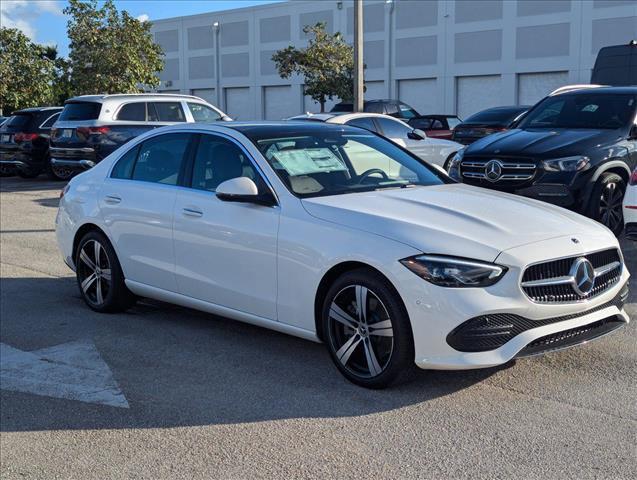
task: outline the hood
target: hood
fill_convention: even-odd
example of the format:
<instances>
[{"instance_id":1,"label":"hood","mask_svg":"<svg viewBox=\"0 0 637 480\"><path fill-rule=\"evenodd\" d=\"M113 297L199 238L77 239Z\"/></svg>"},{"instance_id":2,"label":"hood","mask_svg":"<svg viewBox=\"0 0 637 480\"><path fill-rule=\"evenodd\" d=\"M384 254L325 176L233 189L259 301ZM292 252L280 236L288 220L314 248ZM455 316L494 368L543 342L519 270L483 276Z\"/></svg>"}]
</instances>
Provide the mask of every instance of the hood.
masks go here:
<instances>
[{"instance_id":1,"label":"hood","mask_svg":"<svg viewBox=\"0 0 637 480\"><path fill-rule=\"evenodd\" d=\"M589 154L593 150L615 142L622 137L620 130L600 129L529 129L525 130L514 129L482 138L467 148L466 155L478 154L483 155L497 155L528 156L536 158L556 158L576 155Z\"/></svg>"},{"instance_id":2,"label":"hood","mask_svg":"<svg viewBox=\"0 0 637 480\"><path fill-rule=\"evenodd\" d=\"M606 228L591 220L567 210L527 198L460 184L387 190L312 198L302 200L303 205L309 214L320 219L386 237L408 245L425 253L446 254L493 262L500 252L522 245L568 235L576 235L606 239L614 238Z\"/></svg>"}]
</instances>

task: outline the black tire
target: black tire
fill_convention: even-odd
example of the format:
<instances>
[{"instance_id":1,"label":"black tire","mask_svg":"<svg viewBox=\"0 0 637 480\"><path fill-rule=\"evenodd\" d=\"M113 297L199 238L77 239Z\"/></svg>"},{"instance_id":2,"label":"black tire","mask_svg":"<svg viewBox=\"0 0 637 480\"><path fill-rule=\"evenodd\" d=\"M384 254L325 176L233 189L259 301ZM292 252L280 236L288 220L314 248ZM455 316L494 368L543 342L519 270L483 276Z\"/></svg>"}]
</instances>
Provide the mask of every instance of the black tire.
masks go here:
<instances>
[{"instance_id":1,"label":"black tire","mask_svg":"<svg viewBox=\"0 0 637 480\"><path fill-rule=\"evenodd\" d=\"M622 203L626 188L626 184L620 175L610 172L606 172L601 175L594 186L592 191L588 214L589 217L607 226L616 236L620 235L623 229L623 218Z\"/></svg>"},{"instance_id":2,"label":"black tire","mask_svg":"<svg viewBox=\"0 0 637 480\"><path fill-rule=\"evenodd\" d=\"M121 312L131 307L135 302L135 297L126 287L122 270L114 249L105 235L98 231L91 231L82 238L75 253L76 276L81 295L89 307L95 311L103 313ZM93 281L88 278L95 275ZM99 250L95 245L99 245Z\"/></svg>"},{"instance_id":3,"label":"black tire","mask_svg":"<svg viewBox=\"0 0 637 480\"><path fill-rule=\"evenodd\" d=\"M367 388L380 389L409 377L415 368L413 336L407 312L401 299L395 289L383 276L372 270L363 268L348 272L339 277L332 285L326 295L321 313L323 338L334 363L341 373L351 382ZM366 298L359 303L365 305L365 314L358 316L358 298ZM347 317L343 321L343 312ZM360 322L361 317L366 321ZM351 320L356 321L353 326Z\"/></svg>"},{"instance_id":4,"label":"black tire","mask_svg":"<svg viewBox=\"0 0 637 480\"><path fill-rule=\"evenodd\" d=\"M3 165L5 166L0 166L0 177L4 178L11 177L16 175L16 169L14 166L8 165Z\"/></svg>"},{"instance_id":5,"label":"black tire","mask_svg":"<svg viewBox=\"0 0 637 480\"><path fill-rule=\"evenodd\" d=\"M46 170L48 178L52 180L59 181L67 181L71 179L77 172L69 168L63 167L57 167L51 164L50 161L47 161L47 166Z\"/></svg>"},{"instance_id":6,"label":"black tire","mask_svg":"<svg viewBox=\"0 0 637 480\"><path fill-rule=\"evenodd\" d=\"M446 172L449 172L449 168L451 164L451 162L457 153L458 152L455 152L451 154L446 160L443 167Z\"/></svg>"},{"instance_id":7,"label":"black tire","mask_svg":"<svg viewBox=\"0 0 637 480\"><path fill-rule=\"evenodd\" d=\"M39 176L41 172L39 169L27 168L25 169L19 169L17 170L17 174L20 178L27 179L31 179L35 178Z\"/></svg>"}]
</instances>

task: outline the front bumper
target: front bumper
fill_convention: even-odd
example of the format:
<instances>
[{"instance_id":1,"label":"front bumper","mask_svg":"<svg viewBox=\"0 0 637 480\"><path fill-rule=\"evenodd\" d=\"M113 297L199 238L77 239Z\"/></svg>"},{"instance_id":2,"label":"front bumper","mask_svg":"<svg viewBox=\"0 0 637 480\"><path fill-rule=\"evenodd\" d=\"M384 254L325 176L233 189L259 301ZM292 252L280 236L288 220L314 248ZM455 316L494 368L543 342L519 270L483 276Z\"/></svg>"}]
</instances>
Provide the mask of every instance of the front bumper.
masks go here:
<instances>
[{"instance_id":1,"label":"front bumper","mask_svg":"<svg viewBox=\"0 0 637 480\"><path fill-rule=\"evenodd\" d=\"M399 276L397 287L408 312L413 333L416 365L424 369L462 370L498 366L520 356L528 355L566 346L586 341L600 333L598 322L620 327L630 321L622 306L628 294L625 290L630 275L625 265L618 280L606 290L591 299L573 302L537 303L526 296L520 285L523 272L527 265L556 258L564 258L617 246L614 239L600 231L600 236L578 236L580 243L575 246L570 237L562 237L506 250L494 261L509 268L502 280L491 287L458 289L438 287L421 279ZM491 316L501 320L514 318L522 322L522 328L517 328L504 341L494 342L490 349L474 348L481 351L463 351L447 341L451 333L469 320ZM476 334L503 334L502 330L490 330L487 321L485 330ZM546 343L531 348L533 342Z\"/></svg>"}]
</instances>

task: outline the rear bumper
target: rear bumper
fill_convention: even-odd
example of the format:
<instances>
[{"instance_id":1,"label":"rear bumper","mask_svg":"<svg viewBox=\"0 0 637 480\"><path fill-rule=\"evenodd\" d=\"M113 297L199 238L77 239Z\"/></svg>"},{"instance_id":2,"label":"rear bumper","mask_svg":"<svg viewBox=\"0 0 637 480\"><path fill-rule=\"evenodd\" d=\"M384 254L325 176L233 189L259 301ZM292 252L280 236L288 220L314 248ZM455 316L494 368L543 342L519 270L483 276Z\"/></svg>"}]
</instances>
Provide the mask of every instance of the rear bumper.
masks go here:
<instances>
[{"instance_id":1,"label":"rear bumper","mask_svg":"<svg viewBox=\"0 0 637 480\"><path fill-rule=\"evenodd\" d=\"M95 160L83 159L76 159L72 160L53 157L51 159L51 164L54 166L68 168L79 171L87 170L95 166L96 164Z\"/></svg>"}]
</instances>

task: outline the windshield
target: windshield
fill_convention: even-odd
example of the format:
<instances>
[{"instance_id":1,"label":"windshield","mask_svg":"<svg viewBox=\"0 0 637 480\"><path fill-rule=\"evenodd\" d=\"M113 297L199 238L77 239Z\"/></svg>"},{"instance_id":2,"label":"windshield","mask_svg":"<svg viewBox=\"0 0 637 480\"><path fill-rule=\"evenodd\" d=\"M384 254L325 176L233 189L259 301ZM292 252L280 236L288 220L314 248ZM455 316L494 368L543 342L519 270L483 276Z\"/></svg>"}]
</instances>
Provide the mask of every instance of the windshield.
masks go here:
<instances>
[{"instance_id":1,"label":"windshield","mask_svg":"<svg viewBox=\"0 0 637 480\"><path fill-rule=\"evenodd\" d=\"M449 129L453 129L462 122L461 121L458 117L447 117L447 121L449 126Z\"/></svg>"},{"instance_id":2,"label":"windshield","mask_svg":"<svg viewBox=\"0 0 637 480\"><path fill-rule=\"evenodd\" d=\"M442 185L446 181L430 167L392 143L373 134L329 132L313 133L291 137L259 138L253 140L269 163L291 192L302 198L378 190L392 188L406 188L414 186Z\"/></svg>"},{"instance_id":3,"label":"windshield","mask_svg":"<svg viewBox=\"0 0 637 480\"><path fill-rule=\"evenodd\" d=\"M537 106L519 123L518 128L559 128L582 129L617 129L625 126L632 122L637 101L637 96L633 94L611 94L587 93L585 94L561 95L546 98Z\"/></svg>"},{"instance_id":4,"label":"windshield","mask_svg":"<svg viewBox=\"0 0 637 480\"><path fill-rule=\"evenodd\" d=\"M507 125L511 122L527 109L527 107L521 108L501 108L485 110L477 113L466 119L463 123L468 124L502 125Z\"/></svg>"}]
</instances>

